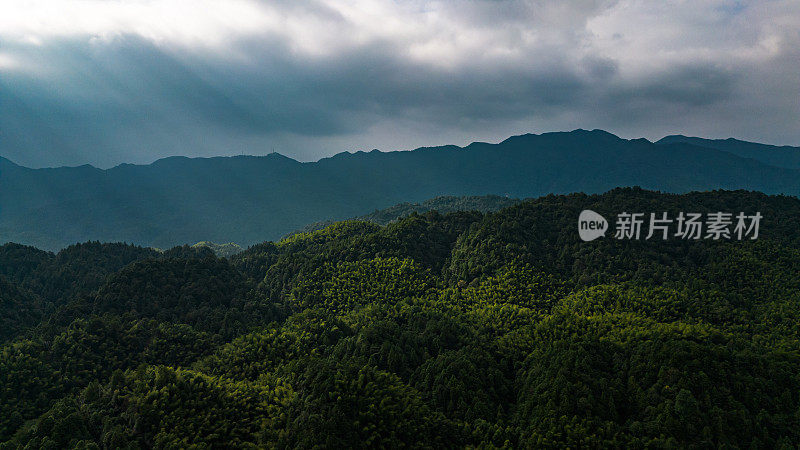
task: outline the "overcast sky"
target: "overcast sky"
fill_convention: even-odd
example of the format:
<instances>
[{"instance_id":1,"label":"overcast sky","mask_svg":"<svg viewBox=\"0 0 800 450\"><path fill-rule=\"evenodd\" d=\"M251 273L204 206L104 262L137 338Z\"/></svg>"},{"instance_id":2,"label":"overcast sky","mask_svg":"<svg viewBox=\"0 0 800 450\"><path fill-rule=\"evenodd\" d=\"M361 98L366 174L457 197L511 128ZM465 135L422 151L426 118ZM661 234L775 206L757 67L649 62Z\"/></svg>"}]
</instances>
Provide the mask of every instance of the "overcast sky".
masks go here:
<instances>
[{"instance_id":1,"label":"overcast sky","mask_svg":"<svg viewBox=\"0 0 800 450\"><path fill-rule=\"evenodd\" d=\"M419 146L501 140L519 133L601 128L627 138L644 137L654 140L668 134L732 137L778 144L800 145L800 4L797 0L725 1L520 1L284 0L17 0L0 2L0 155L30 167L89 164L105 168L124 162L147 163L168 155L203 156L278 152L300 160L314 160L342 151L411 149Z\"/></svg>"}]
</instances>

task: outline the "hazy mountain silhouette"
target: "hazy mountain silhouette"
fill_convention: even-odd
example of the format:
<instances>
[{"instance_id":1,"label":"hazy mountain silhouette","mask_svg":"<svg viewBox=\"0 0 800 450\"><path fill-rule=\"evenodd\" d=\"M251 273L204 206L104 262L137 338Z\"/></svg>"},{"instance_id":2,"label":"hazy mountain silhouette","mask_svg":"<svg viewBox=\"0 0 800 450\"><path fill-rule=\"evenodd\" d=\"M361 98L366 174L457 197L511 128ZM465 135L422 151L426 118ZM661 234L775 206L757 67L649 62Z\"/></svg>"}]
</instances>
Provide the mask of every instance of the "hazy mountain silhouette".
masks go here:
<instances>
[{"instance_id":1,"label":"hazy mountain silhouette","mask_svg":"<svg viewBox=\"0 0 800 450\"><path fill-rule=\"evenodd\" d=\"M104 171L90 166L30 170L0 158L0 242L11 241L52 249L85 240L122 241L165 248L175 245L201 241L234 242L245 245L279 237L313 222L352 217L404 202L417 202L443 195L498 195L519 198L570 192L600 193L619 186L635 186L671 192L718 189L744 189L793 195L800 193L800 170L775 166L725 150L684 142L660 141L657 145L644 139L625 140L601 130L517 135L498 144L474 143L465 147L449 146L419 148L412 151L342 153L316 162L302 163L281 155L202 158L169 157L147 165L124 164Z\"/></svg>"},{"instance_id":2,"label":"hazy mountain silhouette","mask_svg":"<svg viewBox=\"0 0 800 450\"><path fill-rule=\"evenodd\" d=\"M800 147L770 145L739 140L731 138L725 139L709 139L679 135L671 135L663 138L656 142L658 144L663 144L686 143L704 147L711 148L728 152L744 158L751 158L774 166L795 169L800 169Z\"/></svg>"}]
</instances>

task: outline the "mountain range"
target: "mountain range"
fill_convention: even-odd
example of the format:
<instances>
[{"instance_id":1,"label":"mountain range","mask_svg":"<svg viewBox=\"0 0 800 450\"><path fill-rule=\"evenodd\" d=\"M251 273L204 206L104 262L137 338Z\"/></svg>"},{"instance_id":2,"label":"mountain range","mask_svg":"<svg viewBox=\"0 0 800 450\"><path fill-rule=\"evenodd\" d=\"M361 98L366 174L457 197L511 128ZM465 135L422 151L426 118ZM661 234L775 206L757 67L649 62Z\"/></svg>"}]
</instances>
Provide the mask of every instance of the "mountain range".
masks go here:
<instances>
[{"instance_id":1,"label":"mountain range","mask_svg":"<svg viewBox=\"0 0 800 450\"><path fill-rule=\"evenodd\" d=\"M199 241L234 242L244 246L278 238L312 223L360 216L404 202L421 202L437 196L497 196L519 198L571 192L600 193L624 185L676 193L722 189L742 189L797 196L800 192L800 148L771 146L735 140L711 140L672 135L653 143L645 139L623 139L602 130L577 130L573 131L515 136L496 144L476 142L464 147L453 146L425 147L410 151L341 153L315 162L300 162L279 154L205 158L168 157L147 165L123 164L107 170L86 166L37 169L26 168L0 157L0 243L10 241L52 250L86 240L117 241L164 248Z\"/></svg>"}]
</instances>

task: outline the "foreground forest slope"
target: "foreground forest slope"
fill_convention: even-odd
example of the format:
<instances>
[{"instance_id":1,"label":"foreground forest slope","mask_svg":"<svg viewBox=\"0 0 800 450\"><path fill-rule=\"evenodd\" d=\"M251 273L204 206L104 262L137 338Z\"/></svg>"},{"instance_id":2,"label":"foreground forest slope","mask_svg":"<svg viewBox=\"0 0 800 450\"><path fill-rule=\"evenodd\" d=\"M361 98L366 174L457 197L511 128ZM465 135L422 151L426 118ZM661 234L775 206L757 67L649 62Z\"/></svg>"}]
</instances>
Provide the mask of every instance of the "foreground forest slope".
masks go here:
<instances>
[{"instance_id":1,"label":"foreground forest slope","mask_svg":"<svg viewBox=\"0 0 800 450\"><path fill-rule=\"evenodd\" d=\"M252 247L226 260L187 246L161 254L137 247L89 243L54 254L16 245L0 246L0 323L16 323L0 340L0 448L299 447L634 447L715 447L792 448L800 445L800 199L740 191L668 195L637 189L617 189L602 195L549 196L520 203L495 213L414 214L385 226L354 220ZM757 240L616 240L612 236L585 243L578 238L577 217L582 209L592 209L610 219L620 212L761 212L763 219Z\"/></svg>"}]
</instances>

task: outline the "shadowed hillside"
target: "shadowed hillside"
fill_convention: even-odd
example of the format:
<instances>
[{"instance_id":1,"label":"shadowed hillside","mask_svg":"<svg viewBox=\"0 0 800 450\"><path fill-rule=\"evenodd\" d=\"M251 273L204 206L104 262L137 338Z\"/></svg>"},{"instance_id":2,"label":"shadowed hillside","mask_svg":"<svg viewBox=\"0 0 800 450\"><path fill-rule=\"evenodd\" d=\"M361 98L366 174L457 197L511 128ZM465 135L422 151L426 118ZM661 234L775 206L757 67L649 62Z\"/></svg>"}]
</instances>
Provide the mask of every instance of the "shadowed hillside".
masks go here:
<instances>
[{"instance_id":1,"label":"shadowed hillside","mask_svg":"<svg viewBox=\"0 0 800 450\"><path fill-rule=\"evenodd\" d=\"M672 135L663 138L656 142L656 144L666 144L685 143L725 151L741 157L753 159L773 166L794 169L800 169L800 147L786 146L776 146L738 140L733 138L723 139L708 139L678 135Z\"/></svg>"},{"instance_id":2,"label":"shadowed hillside","mask_svg":"<svg viewBox=\"0 0 800 450\"><path fill-rule=\"evenodd\" d=\"M12 241L54 250L84 240L121 241L162 248L201 241L232 242L245 246L268 239L275 239L312 222L353 217L404 202L417 202L443 195L471 196L492 194L517 198L578 191L597 193L619 186L638 186L670 192L715 189L747 189L796 195L800 192L800 171L776 167L719 150L684 143L654 144L644 140L624 140L606 132L577 130L572 132L516 136L497 144L475 143L465 147L446 146L403 152L344 153L312 163L301 163L277 154L261 157L197 158L171 157L146 166L122 165L105 171L88 166L30 170L0 159L0 242Z\"/></svg>"}]
</instances>

